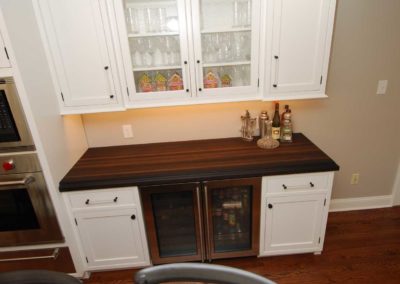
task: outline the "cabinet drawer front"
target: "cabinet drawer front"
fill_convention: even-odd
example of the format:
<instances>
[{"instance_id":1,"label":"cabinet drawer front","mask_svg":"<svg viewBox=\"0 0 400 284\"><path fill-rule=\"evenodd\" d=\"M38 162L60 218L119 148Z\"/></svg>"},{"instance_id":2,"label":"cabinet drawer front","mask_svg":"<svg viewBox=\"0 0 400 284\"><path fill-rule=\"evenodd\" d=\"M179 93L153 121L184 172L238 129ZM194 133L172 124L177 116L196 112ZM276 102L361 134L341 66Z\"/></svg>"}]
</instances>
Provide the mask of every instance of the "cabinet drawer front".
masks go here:
<instances>
[{"instance_id":1,"label":"cabinet drawer front","mask_svg":"<svg viewBox=\"0 0 400 284\"><path fill-rule=\"evenodd\" d=\"M105 206L133 205L137 204L137 201L134 194L134 190L131 188L126 189L111 189L103 190L87 191L76 193L69 194L69 200L72 208L74 209L89 208Z\"/></svg>"},{"instance_id":2,"label":"cabinet drawer front","mask_svg":"<svg viewBox=\"0 0 400 284\"><path fill-rule=\"evenodd\" d=\"M279 176L267 178L266 187L267 193L280 193L296 191L312 191L329 188L328 187L330 173L317 173L313 174L303 174L289 175Z\"/></svg>"}]
</instances>

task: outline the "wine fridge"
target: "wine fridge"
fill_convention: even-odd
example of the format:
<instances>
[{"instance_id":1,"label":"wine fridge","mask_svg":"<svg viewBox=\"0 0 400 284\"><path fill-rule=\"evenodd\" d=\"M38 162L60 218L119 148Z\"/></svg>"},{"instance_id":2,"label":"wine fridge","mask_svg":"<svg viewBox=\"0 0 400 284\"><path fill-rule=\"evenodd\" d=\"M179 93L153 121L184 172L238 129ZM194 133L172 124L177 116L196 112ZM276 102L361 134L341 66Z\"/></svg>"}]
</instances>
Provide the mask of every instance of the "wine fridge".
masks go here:
<instances>
[{"instance_id":1,"label":"wine fridge","mask_svg":"<svg viewBox=\"0 0 400 284\"><path fill-rule=\"evenodd\" d=\"M188 261L209 261L213 259L258 255L259 231L261 178L246 178L244 179L231 179L227 180L180 184L141 187L140 191L143 205L144 215L152 260L153 264Z\"/></svg>"}]
</instances>

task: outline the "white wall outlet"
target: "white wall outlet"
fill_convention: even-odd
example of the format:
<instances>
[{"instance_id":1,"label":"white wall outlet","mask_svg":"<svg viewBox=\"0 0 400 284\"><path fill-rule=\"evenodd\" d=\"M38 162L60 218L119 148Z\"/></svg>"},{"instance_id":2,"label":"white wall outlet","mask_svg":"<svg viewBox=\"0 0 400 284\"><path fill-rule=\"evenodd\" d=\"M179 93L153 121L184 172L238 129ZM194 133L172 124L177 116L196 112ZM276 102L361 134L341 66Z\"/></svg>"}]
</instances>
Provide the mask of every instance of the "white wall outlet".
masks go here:
<instances>
[{"instance_id":1,"label":"white wall outlet","mask_svg":"<svg viewBox=\"0 0 400 284\"><path fill-rule=\"evenodd\" d=\"M360 174L358 173L353 173L351 177L351 179L350 184L354 185L359 183Z\"/></svg>"},{"instance_id":2,"label":"white wall outlet","mask_svg":"<svg viewBox=\"0 0 400 284\"><path fill-rule=\"evenodd\" d=\"M128 124L126 125L122 125L122 130L124 139L125 138L132 138L133 136L132 125Z\"/></svg>"},{"instance_id":3,"label":"white wall outlet","mask_svg":"<svg viewBox=\"0 0 400 284\"><path fill-rule=\"evenodd\" d=\"M379 80L378 82L377 91L377 95L382 95L386 94L388 84L388 80Z\"/></svg>"}]
</instances>

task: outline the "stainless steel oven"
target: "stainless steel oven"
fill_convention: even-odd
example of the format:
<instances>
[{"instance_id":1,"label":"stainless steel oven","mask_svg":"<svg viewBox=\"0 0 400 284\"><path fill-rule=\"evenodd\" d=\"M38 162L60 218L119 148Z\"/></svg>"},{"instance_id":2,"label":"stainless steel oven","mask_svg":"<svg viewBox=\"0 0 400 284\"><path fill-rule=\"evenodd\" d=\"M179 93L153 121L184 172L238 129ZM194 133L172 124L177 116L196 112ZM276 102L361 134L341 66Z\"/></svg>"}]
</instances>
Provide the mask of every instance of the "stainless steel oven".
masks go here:
<instances>
[{"instance_id":1,"label":"stainless steel oven","mask_svg":"<svg viewBox=\"0 0 400 284\"><path fill-rule=\"evenodd\" d=\"M0 149L15 147L29 147L33 148L34 143L33 143L21 105L17 91L14 82L11 78L0 78Z\"/></svg>"},{"instance_id":2,"label":"stainless steel oven","mask_svg":"<svg viewBox=\"0 0 400 284\"><path fill-rule=\"evenodd\" d=\"M51 202L36 153L29 152L21 153L10 155L1 155L0 160L2 164L0 171L0 246L10 246L38 244L56 242L60 242L64 240L58 224L54 209Z\"/></svg>"},{"instance_id":3,"label":"stainless steel oven","mask_svg":"<svg viewBox=\"0 0 400 284\"><path fill-rule=\"evenodd\" d=\"M34 145L18 94L12 78L0 78L0 247L39 244L64 241L47 188Z\"/></svg>"}]
</instances>

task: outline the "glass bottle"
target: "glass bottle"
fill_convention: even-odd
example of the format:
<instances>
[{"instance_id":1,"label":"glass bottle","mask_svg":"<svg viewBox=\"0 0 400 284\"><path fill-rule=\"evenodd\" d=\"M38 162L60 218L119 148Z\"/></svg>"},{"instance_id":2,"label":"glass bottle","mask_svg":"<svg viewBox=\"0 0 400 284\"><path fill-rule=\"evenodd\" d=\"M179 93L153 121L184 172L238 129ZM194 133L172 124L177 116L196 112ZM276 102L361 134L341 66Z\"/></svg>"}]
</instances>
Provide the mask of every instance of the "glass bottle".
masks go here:
<instances>
[{"instance_id":1,"label":"glass bottle","mask_svg":"<svg viewBox=\"0 0 400 284\"><path fill-rule=\"evenodd\" d=\"M272 122L272 138L276 140L280 139L280 122L279 107L279 103L276 103L275 106L275 111L274 116Z\"/></svg>"}]
</instances>

